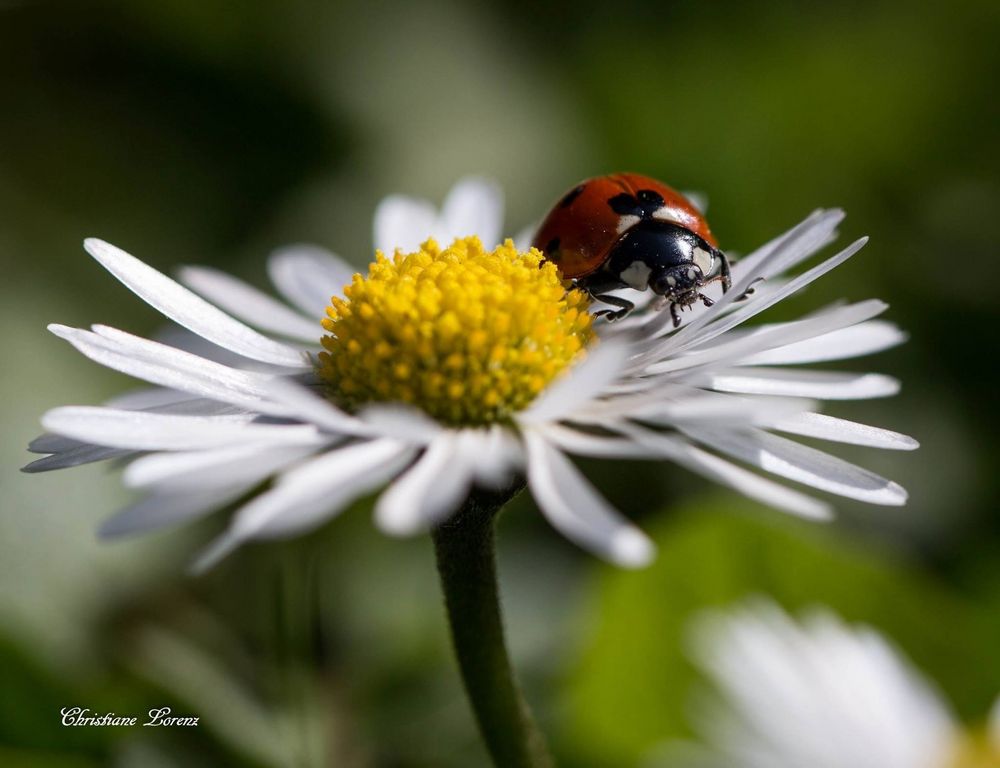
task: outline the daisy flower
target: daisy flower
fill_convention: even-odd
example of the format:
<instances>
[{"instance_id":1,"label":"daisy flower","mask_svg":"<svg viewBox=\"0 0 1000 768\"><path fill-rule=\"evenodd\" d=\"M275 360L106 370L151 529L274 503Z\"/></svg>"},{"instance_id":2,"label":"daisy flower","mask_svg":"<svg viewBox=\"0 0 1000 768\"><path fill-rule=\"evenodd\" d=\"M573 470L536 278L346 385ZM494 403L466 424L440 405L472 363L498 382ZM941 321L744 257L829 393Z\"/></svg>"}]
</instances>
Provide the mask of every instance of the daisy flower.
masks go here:
<instances>
[{"instance_id":1,"label":"daisy flower","mask_svg":"<svg viewBox=\"0 0 1000 768\"><path fill-rule=\"evenodd\" d=\"M655 555L650 540L612 508L571 461L570 455L671 461L773 507L815 519L830 516L828 503L780 483L784 480L873 504L903 505L906 492L894 482L787 437L796 436L889 449L912 449L916 441L897 433L819 413L819 401L884 397L898 391L897 380L877 374L821 371L802 366L868 354L899 344L905 336L891 323L875 319L887 306L877 299L826 307L796 321L750 325L749 321L842 263L863 248L864 238L804 272L797 267L835 239L842 212L821 209L733 266L733 289L723 296L717 283L705 288L715 305L691 308L675 330L669 314L647 307L614 324L592 316L586 295L568 287L541 254L501 239L503 196L494 184L471 178L454 187L440 211L429 203L395 195L381 202L375 214L376 259L363 274L321 248L300 246L278 250L268 261L269 276L284 302L214 268L184 267L175 281L110 243L87 239L86 251L131 291L186 331L156 342L102 324L83 329L51 324L50 330L92 360L156 386L93 406L56 407L41 418L46 431L29 449L47 455L24 468L33 473L113 458L125 461L124 483L146 495L105 522L103 536L137 533L194 519L224 505L240 502L228 530L197 561L205 568L246 541L294 536L322 525L359 497L378 491L375 522L392 535L426 531L450 517L475 488L491 491L526 483L544 517L568 538L619 565L642 566ZM746 301L734 300L754 283L757 291Z\"/></svg>"},{"instance_id":2,"label":"daisy flower","mask_svg":"<svg viewBox=\"0 0 1000 768\"><path fill-rule=\"evenodd\" d=\"M996 768L1000 763L1000 701L996 706L986 728L973 734L964 731L937 690L879 633L867 627L851 627L827 610L816 610L798 623L771 602L760 600L733 611L709 614L697 624L692 643L694 658L720 691L722 698L702 709L696 725L712 751L696 764L737 768Z\"/></svg>"}]
</instances>

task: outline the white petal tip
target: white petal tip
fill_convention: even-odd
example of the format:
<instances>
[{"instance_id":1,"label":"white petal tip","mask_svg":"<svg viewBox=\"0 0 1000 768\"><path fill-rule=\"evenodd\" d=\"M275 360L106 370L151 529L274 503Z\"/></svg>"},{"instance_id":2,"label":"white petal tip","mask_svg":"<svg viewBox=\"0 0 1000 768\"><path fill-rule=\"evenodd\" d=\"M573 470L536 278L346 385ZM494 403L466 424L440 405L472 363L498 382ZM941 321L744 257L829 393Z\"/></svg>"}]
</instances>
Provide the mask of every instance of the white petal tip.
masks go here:
<instances>
[{"instance_id":1,"label":"white petal tip","mask_svg":"<svg viewBox=\"0 0 1000 768\"><path fill-rule=\"evenodd\" d=\"M881 374L867 374L856 381L856 391L850 393L858 399L886 397L898 394L901 388L900 380Z\"/></svg>"},{"instance_id":2,"label":"white petal tip","mask_svg":"<svg viewBox=\"0 0 1000 768\"><path fill-rule=\"evenodd\" d=\"M40 421L43 428L47 431L59 434L59 429L62 425L61 415L63 411L63 407L57 407L48 411L41 416Z\"/></svg>"},{"instance_id":3,"label":"white petal tip","mask_svg":"<svg viewBox=\"0 0 1000 768\"><path fill-rule=\"evenodd\" d=\"M426 530L426 526L420 520L387 513L377 507L375 513L375 523L379 530L387 535L398 538L410 537Z\"/></svg>"},{"instance_id":4,"label":"white petal tip","mask_svg":"<svg viewBox=\"0 0 1000 768\"><path fill-rule=\"evenodd\" d=\"M902 486L894 482L889 482L878 494L878 498L874 502L888 506L904 506L908 499L908 493Z\"/></svg>"},{"instance_id":5,"label":"white petal tip","mask_svg":"<svg viewBox=\"0 0 1000 768\"><path fill-rule=\"evenodd\" d=\"M832 506L825 504L821 502L817 502L816 504L796 509L795 513L813 522L822 523L830 523L837 517Z\"/></svg>"},{"instance_id":6,"label":"white petal tip","mask_svg":"<svg viewBox=\"0 0 1000 768\"><path fill-rule=\"evenodd\" d=\"M93 237L88 237L83 242L84 248L89 254L100 261L106 256L108 251L118 250L109 243L99 238Z\"/></svg>"},{"instance_id":7,"label":"white petal tip","mask_svg":"<svg viewBox=\"0 0 1000 768\"><path fill-rule=\"evenodd\" d=\"M634 529L624 529L615 534L610 543L609 553L612 560L620 566L630 568L641 568L647 566L655 559L656 549L652 542L642 533Z\"/></svg>"},{"instance_id":8,"label":"white petal tip","mask_svg":"<svg viewBox=\"0 0 1000 768\"><path fill-rule=\"evenodd\" d=\"M68 338L68 337L72 331L77 330L72 327L57 323L51 323L46 326L48 331L61 338Z\"/></svg>"}]
</instances>

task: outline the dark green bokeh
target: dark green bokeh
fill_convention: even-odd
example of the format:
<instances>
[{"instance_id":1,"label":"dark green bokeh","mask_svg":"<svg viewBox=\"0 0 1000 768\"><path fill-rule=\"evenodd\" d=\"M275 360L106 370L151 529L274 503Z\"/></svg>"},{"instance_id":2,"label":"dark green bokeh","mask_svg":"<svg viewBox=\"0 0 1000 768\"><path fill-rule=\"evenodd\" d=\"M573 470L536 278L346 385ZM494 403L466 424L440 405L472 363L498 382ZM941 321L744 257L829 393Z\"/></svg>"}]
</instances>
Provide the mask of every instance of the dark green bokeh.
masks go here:
<instances>
[{"instance_id":1,"label":"dark green bokeh","mask_svg":"<svg viewBox=\"0 0 1000 768\"><path fill-rule=\"evenodd\" d=\"M149 334L159 320L82 252L82 237L100 235L166 271L190 261L221 266L262 285L267 250L292 241L319 241L362 267L370 257L370 215L379 197L398 191L438 199L463 173L494 175L506 188L509 233L537 219L560 192L584 176L633 169L708 195L713 228L727 250L748 251L821 205L847 208L844 239L872 236L862 254L772 314L789 317L839 299L884 298L912 341L894 352L849 364L900 376L904 393L892 400L843 405L832 412L913 434L923 443L915 455L844 449L838 453L900 481L912 494L902 511L838 502L842 519L830 529L792 525L746 504L734 495L704 497L705 484L674 468L586 463L602 490L679 558L640 574L614 572L552 534L525 500L504 514L500 557L513 650L530 698L565 765L630 765L655 744L686 733L681 713L693 683L678 643L683 622L696 608L766 589L793 608L818 601L883 628L939 682L964 717L976 719L1000 684L996 658L1000 588L994 337L1000 198L997 80L1000 76L1000 7L995 3L697 3L366 2L23 2L0 2L0 226L3 450L0 489L0 764L33 766L194 765L478 766L485 763L450 660L429 540L391 541L374 531L363 503L304 542L250 547L201 580L182 575L187 560L224 518L120 545L95 544L92 525L127 499L114 473L91 467L39 478L16 475L43 410L62 403L96 403L130 384L86 361L44 331L45 322L106 323ZM58 708L75 704L125 713L165 705L203 716L195 732L73 731L58 726ZM919 619L953 634L953 650Z\"/></svg>"}]
</instances>

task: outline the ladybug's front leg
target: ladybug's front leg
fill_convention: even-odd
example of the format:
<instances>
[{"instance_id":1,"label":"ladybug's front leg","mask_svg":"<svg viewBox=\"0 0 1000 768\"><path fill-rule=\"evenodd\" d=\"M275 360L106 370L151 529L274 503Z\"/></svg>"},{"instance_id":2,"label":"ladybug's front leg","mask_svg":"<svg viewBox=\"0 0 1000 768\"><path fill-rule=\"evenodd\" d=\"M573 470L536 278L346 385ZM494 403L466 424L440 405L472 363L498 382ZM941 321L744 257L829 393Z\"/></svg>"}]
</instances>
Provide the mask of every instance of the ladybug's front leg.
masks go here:
<instances>
[{"instance_id":1,"label":"ladybug's front leg","mask_svg":"<svg viewBox=\"0 0 1000 768\"><path fill-rule=\"evenodd\" d=\"M720 274L722 285L722 291L724 295L732 286L732 280L730 266L728 259L720 250L717 254L721 264ZM735 301L744 301L755 292L754 286L759 282L763 281L764 277L757 277ZM710 307L710 304L705 305Z\"/></svg>"},{"instance_id":2,"label":"ladybug's front leg","mask_svg":"<svg viewBox=\"0 0 1000 768\"><path fill-rule=\"evenodd\" d=\"M732 286L732 282L730 266L728 259L725 254L718 250L717 255L720 260L722 289L723 294L727 293Z\"/></svg>"},{"instance_id":3,"label":"ladybug's front leg","mask_svg":"<svg viewBox=\"0 0 1000 768\"><path fill-rule=\"evenodd\" d=\"M675 302L671 302L669 309L673 323L675 329L679 327L681 323L681 319L679 315L678 308L678 304Z\"/></svg>"},{"instance_id":4,"label":"ladybug's front leg","mask_svg":"<svg viewBox=\"0 0 1000 768\"><path fill-rule=\"evenodd\" d=\"M594 278L590 276L590 279L584 278L577 281L576 286L585 291L594 300L619 308L618 310L606 309L600 310L594 313L594 317L605 317L609 322L622 319L632 312L635 307L634 303L626 299L607 293L609 291L622 287L622 283L618 280Z\"/></svg>"},{"instance_id":5,"label":"ladybug's front leg","mask_svg":"<svg viewBox=\"0 0 1000 768\"><path fill-rule=\"evenodd\" d=\"M598 295L588 291L592 298L603 303L611 305L620 308L616 310L604 309L594 313L594 317L606 317L608 321L614 321L622 319L632 312L635 307L634 303L626 299L616 296L608 294L602 294Z\"/></svg>"}]
</instances>

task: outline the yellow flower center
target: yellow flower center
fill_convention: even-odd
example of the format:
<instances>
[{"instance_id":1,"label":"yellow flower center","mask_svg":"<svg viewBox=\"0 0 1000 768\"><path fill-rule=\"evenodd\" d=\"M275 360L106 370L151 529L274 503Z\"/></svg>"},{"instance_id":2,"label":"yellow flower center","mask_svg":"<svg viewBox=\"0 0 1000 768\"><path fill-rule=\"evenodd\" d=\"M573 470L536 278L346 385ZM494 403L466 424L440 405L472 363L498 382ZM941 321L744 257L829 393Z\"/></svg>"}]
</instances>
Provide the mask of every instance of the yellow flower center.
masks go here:
<instances>
[{"instance_id":1,"label":"yellow flower center","mask_svg":"<svg viewBox=\"0 0 1000 768\"><path fill-rule=\"evenodd\" d=\"M391 260L378 251L366 278L357 273L341 298L333 297L322 326L330 333L322 338L323 351L318 354L318 371L334 401L352 410L371 402L400 402L415 405L440 421L453 425L480 425L503 421L529 404L595 338L584 292L566 288L554 264L545 261L537 249L520 254L510 240L487 253L477 237L457 239L443 251L434 240L427 240L416 253L397 253Z\"/></svg>"},{"instance_id":2,"label":"yellow flower center","mask_svg":"<svg viewBox=\"0 0 1000 768\"><path fill-rule=\"evenodd\" d=\"M984 728L965 735L955 749L947 764L947 768L1000 768L1000 746L990 736Z\"/></svg>"}]
</instances>

